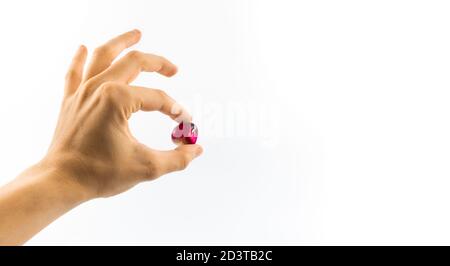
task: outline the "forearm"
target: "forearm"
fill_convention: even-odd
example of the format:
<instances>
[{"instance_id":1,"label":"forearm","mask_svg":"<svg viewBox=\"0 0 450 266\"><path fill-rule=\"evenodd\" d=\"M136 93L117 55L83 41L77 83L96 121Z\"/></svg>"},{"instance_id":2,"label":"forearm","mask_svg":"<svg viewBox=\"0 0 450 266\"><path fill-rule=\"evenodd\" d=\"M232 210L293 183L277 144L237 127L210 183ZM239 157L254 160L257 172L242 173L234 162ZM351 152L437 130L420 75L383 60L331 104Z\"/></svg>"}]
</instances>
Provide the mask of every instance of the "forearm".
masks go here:
<instances>
[{"instance_id":1,"label":"forearm","mask_svg":"<svg viewBox=\"0 0 450 266\"><path fill-rule=\"evenodd\" d=\"M76 183L71 183L65 171L44 163L39 163L26 170L10 183L0 189L0 245L18 245L24 243L33 236L53 221L71 209L88 199L83 190L78 187Z\"/></svg>"}]
</instances>

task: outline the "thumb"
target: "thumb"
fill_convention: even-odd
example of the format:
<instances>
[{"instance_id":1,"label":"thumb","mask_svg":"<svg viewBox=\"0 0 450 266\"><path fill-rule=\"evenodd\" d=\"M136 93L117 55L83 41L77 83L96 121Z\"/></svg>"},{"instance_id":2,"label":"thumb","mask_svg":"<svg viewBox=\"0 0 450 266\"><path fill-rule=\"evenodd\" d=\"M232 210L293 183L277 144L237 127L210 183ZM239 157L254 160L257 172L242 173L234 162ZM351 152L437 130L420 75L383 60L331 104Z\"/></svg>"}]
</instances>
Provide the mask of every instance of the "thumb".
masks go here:
<instances>
[{"instance_id":1,"label":"thumb","mask_svg":"<svg viewBox=\"0 0 450 266\"><path fill-rule=\"evenodd\" d=\"M197 157L202 154L203 150L201 146L197 144L189 144L187 145L179 145L176 149L167 151L157 151L156 155L158 159L159 168L161 172L159 173L162 175L175 171L179 171L185 169L189 165L191 161Z\"/></svg>"}]
</instances>

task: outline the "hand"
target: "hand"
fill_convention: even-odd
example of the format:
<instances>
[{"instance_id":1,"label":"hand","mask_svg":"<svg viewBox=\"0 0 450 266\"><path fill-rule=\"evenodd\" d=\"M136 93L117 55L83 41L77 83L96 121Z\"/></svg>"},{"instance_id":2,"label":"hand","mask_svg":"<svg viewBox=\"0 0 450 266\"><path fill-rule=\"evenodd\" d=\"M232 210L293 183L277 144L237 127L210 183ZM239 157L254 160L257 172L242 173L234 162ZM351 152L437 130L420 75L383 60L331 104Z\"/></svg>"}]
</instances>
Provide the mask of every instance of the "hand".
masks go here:
<instances>
[{"instance_id":1,"label":"hand","mask_svg":"<svg viewBox=\"0 0 450 266\"><path fill-rule=\"evenodd\" d=\"M60 115L53 139L47 154L39 163L30 167L15 179L0 189L0 245L14 245L23 243L60 216L83 202L94 198L111 196L123 192L142 181L151 180L170 172L183 169L196 157L201 154L202 148L198 145L182 145L171 151L157 151L138 142L131 134L127 122L132 113L139 111L160 111L178 121L191 121L190 115L163 91L127 85L142 71L156 72L169 77L175 74L178 69L164 57L132 51L114 63L114 59L125 49L138 42L141 35L139 31L135 30L114 38L95 50L92 61L83 75L83 71L87 53L86 47L82 46L77 51L66 78L65 92Z\"/></svg>"},{"instance_id":2,"label":"hand","mask_svg":"<svg viewBox=\"0 0 450 266\"><path fill-rule=\"evenodd\" d=\"M127 85L134 80L141 71L158 73L168 77L173 76L177 71L176 66L163 57L136 51L129 52L119 60L112 62L123 50L138 42L141 36L139 31L133 30L111 40L96 49L93 54L91 63L83 76L83 70L88 50L83 45L78 49L66 77L65 92L58 123L52 143L47 154L40 164L54 168L61 172L60 176L81 189L87 198L104 197L111 196L127 190L142 181L151 180L170 172L184 169L196 157L201 154L202 148L198 145L182 145L171 151L159 151L152 149L137 141L130 132L127 121L133 113L139 111L159 111L171 117L190 121L190 116L184 109L174 108L176 102L162 90Z\"/></svg>"}]
</instances>

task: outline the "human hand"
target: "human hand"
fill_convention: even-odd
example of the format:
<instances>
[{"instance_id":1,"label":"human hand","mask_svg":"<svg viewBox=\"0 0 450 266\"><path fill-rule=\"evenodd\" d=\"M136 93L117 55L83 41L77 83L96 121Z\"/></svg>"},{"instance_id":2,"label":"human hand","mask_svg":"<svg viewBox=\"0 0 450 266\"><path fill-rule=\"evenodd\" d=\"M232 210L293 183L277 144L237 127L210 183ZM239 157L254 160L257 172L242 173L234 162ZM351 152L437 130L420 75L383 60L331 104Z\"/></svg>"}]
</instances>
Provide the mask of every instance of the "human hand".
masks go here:
<instances>
[{"instance_id":1,"label":"human hand","mask_svg":"<svg viewBox=\"0 0 450 266\"><path fill-rule=\"evenodd\" d=\"M131 51L115 62L112 62L122 51L138 42L141 36L140 31L134 30L121 35L109 41L95 50L87 70L83 73L87 52L86 47L82 46L77 51L66 77L65 93L58 122L53 140L45 158L39 163L40 167L56 169L60 180L74 185L70 187L82 190L80 194L87 199L112 196L125 191L142 181L151 180L170 172L184 169L196 157L202 153L202 148L198 145L182 145L171 151L160 151L152 149L137 141L132 135L128 126L128 120L133 113L139 111L159 111L175 119L190 120L190 116L184 109L176 108L176 102L162 90L152 89L127 85L142 72L156 72L168 77L173 76L177 71L176 66L163 57L136 51Z\"/></svg>"},{"instance_id":2,"label":"human hand","mask_svg":"<svg viewBox=\"0 0 450 266\"><path fill-rule=\"evenodd\" d=\"M135 51L130 52L119 60L112 62L123 50L138 42L141 36L139 31L135 30L118 36L95 50L89 67L83 72L87 53L86 47L82 46L78 49L66 77L65 91L58 122L52 142L47 153L41 161L25 170L16 178L0 189L0 245L15 245L22 244L57 218L82 203L93 198L111 196L125 191L142 181L151 180L170 172L184 169L193 159L201 154L202 148L197 144L181 145L171 151L160 151L152 149L138 142L131 134L128 125L128 120L133 113L139 111L159 111L180 122L190 122L192 117L163 91L129 85L142 71L159 73L169 77L175 74L177 70L176 66L163 57Z\"/></svg>"}]
</instances>

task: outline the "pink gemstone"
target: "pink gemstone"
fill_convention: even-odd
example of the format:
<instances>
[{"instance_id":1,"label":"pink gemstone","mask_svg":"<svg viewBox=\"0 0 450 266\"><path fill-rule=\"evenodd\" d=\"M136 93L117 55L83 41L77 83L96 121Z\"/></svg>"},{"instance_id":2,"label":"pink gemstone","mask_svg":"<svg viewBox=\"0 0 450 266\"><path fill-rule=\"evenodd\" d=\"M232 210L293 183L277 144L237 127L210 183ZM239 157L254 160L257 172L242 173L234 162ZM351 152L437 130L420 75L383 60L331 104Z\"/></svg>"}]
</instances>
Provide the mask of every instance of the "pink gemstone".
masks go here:
<instances>
[{"instance_id":1,"label":"pink gemstone","mask_svg":"<svg viewBox=\"0 0 450 266\"><path fill-rule=\"evenodd\" d=\"M198 131L197 127L194 123L186 122L182 122L177 126L176 126L172 132L171 136L172 140L175 144L195 144L197 140L198 136Z\"/></svg>"}]
</instances>

